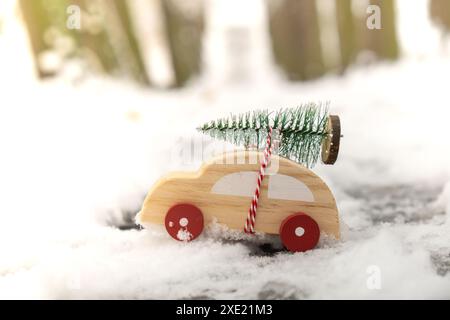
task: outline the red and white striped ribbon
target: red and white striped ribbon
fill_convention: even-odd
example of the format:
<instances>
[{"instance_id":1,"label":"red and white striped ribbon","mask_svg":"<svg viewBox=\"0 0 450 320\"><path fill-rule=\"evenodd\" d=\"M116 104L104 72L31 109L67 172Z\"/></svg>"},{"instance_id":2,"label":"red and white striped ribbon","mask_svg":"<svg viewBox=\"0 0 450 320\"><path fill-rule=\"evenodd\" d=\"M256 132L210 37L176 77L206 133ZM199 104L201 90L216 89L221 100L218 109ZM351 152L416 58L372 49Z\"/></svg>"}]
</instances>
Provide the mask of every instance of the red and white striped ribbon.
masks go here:
<instances>
[{"instance_id":1,"label":"red and white striped ribbon","mask_svg":"<svg viewBox=\"0 0 450 320\"><path fill-rule=\"evenodd\" d=\"M253 234L255 233L254 229L256 217L256 213L258 205L258 202L260 194L260 188L265 175L265 171L269 163L272 152L272 129L270 126L269 128L266 147L264 151L264 158L259 171L256 189L251 203L246 221L244 228L245 233Z\"/></svg>"}]
</instances>

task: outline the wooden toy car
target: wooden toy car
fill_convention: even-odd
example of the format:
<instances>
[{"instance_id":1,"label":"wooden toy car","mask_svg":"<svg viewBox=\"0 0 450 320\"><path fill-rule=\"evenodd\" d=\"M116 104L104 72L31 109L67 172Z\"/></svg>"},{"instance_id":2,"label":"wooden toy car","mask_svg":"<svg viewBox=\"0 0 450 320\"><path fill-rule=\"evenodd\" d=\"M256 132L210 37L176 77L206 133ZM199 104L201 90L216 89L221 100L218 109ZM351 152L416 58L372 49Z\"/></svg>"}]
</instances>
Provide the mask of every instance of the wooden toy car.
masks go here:
<instances>
[{"instance_id":1,"label":"wooden toy car","mask_svg":"<svg viewBox=\"0 0 450 320\"><path fill-rule=\"evenodd\" d=\"M197 172L189 173L173 173L160 180L148 193L138 217L139 223L156 223L165 225L167 231L175 240L186 241L193 240L201 234L205 224L215 221L232 229L243 230L251 200L255 189L262 153L255 151L240 151L223 154L207 163ZM262 183L255 225L255 231L271 234L279 234L283 244L289 251L305 251L313 248L318 243L320 232L340 238L338 212L335 200L328 186L313 172L300 164L279 156L273 155L266 176Z\"/></svg>"}]
</instances>

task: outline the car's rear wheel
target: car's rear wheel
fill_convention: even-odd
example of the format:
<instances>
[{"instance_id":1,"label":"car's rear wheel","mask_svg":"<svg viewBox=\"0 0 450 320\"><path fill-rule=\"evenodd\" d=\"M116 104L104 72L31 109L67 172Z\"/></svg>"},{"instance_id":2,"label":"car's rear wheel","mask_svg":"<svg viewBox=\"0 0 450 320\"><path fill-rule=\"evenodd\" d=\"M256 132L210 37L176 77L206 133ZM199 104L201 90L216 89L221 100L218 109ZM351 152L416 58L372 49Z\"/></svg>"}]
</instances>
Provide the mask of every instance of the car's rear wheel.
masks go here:
<instances>
[{"instance_id":1,"label":"car's rear wheel","mask_svg":"<svg viewBox=\"0 0 450 320\"><path fill-rule=\"evenodd\" d=\"M318 243L320 235L320 230L316 221L305 213L296 213L284 219L280 226L280 230L279 232L282 243L289 251L296 252L303 252L314 248Z\"/></svg>"},{"instance_id":2,"label":"car's rear wheel","mask_svg":"<svg viewBox=\"0 0 450 320\"><path fill-rule=\"evenodd\" d=\"M165 219L165 225L166 229L170 236L179 241L191 241L198 237L201 233L203 229L204 225L204 220L203 215L200 209L194 205L188 204L177 204L170 208L167 213Z\"/></svg>"}]
</instances>

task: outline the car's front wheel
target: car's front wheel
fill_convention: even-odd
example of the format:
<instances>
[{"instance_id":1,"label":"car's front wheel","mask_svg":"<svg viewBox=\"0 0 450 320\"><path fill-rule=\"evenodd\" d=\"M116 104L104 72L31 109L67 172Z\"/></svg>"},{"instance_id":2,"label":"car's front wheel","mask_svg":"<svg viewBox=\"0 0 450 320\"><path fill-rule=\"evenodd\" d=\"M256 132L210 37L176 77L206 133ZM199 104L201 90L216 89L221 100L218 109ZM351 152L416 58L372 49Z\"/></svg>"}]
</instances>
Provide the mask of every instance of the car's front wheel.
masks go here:
<instances>
[{"instance_id":1,"label":"car's front wheel","mask_svg":"<svg viewBox=\"0 0 450 320\"><path fill-rule=\"evenodd\" d=\"M177 240L182 241L191 241L198 237L201 233L203 229L204 225L204 219L201 210L197 207L193 205L189 204L178 204L171 207L168 211L165 218L165 225L166 229L170 236Z\"/></svg>"},{"instance_id":2,"label":"car's front wheel","mask_svg":"<svg viewBox=\"0 0 450 320\"><path fill-rule=\"evenodd\" d=\"M290 252L303 252L314 248L318 243L320 235L320 229L316 221L305 213L296 213L284 219L280 226L279 234L283 244Z\"/></svg>"}]
</instances>

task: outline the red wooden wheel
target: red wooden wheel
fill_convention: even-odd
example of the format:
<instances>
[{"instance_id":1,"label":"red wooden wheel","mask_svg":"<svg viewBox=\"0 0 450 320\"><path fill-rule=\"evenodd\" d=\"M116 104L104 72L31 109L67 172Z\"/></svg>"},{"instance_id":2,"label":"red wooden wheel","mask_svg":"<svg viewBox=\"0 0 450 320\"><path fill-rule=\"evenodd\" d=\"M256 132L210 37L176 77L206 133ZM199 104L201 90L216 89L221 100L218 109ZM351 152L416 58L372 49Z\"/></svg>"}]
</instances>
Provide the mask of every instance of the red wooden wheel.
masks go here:
<instances>
[{"instance_id":1,"label":"red wooden wheel","mask_svg":"<svg viewBox=\"0 0 450 320\"><path fill-rule=\"evenodd\" d=\"M165 226L168 233L175 239L181 241L191 241L196 238L200 235L203 229L204 223L203 215L199 208L193 205L189 204L177 204L170 208L166 215L165 220Z\"/></svg>"},{"instance_id":2,"label":"red wooden wheel","mask_svg":"<svg viewBox=\"0 0 450 320\"><path fill-rule=\"evenodd\" d=\"M309 216L303 213L298 213L290 216L283 220L280 226L280 230L279 232L282 243L289 251L296 252L303 252L312 249L317 245L320 235L320 230L316 221Z\"/></svg>"}]
</instances>

